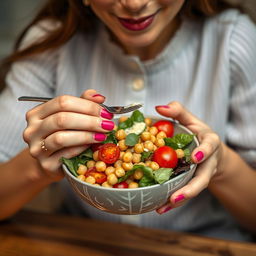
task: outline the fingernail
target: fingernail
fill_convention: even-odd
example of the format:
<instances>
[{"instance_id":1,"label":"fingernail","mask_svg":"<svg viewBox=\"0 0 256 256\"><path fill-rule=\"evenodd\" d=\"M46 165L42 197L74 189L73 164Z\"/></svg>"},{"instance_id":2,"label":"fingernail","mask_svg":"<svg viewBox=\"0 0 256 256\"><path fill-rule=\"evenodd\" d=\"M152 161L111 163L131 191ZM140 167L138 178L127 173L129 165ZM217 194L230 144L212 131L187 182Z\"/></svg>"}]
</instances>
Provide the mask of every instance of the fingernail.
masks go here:
<instances>
[{"instance_id":1,"label":"fingernail","mask_svg":"<svg viewBox=\"0 0 256 256\"><path fill-rule=\"evenodd\" d=\"M94 97L101 97L105 98L106 97L100 94L95 94L91 96Z\"/></svg>"},{"instance_id":2,"label":"fingernail","mask_svg":"<svg viewBox=\"0 0 256 256\"><path fill-rule=\"evenodd\" d=\"M181 195L179 195L175 198L174 202L176 203L181 201L185 199L185 197L182 193Z\"/></svg>"},{"instance_id":3,"label":"fingernail","mask_svg":"<svg viewBox=\"0 0 256 256\"><path fill-rule=\"evenodd\" d=\"M113 130L115 124L114 123L114 122L106 120L103 120L101 123L101 127L106 130Z\"/></svg>"},{"instance_id":4,"label":"fingernail","mask_svg":"<svg viewBox=\"0 0 256 256\"><path fill-rule=\"evenodd\" d=\"M95 133L94 136L94 140L99 141L104 141L105 140L107 136L103 133Z\"/></svg>"},{"instance_id":5,"label":"fingernail","mask_svg":"<svg viewBox=\"0 0 256 256\"><path fill-rule=\"evenodd\" d=\"M158 108L167 108L165 109L169 108L169 105L159 105L155 107Z\"/></svg>"},{"instance_id":6,"label":"fingernail","mask_svg":"<svg viewBox=\"0 0 256 256\"><path fill-rule=\"evenodd\" d=\"M204 157L204 153L202 151L198 151L195 155L196 158L198 162L202 160Z\"/></svg>"},{"instance_id":7,"label":"fingernail","mask_svg":"<svg viewBox=\"0 0 256 256\"><path fill-rule=\"evenodd\" d=\"M114 115L106 110L107 109L102 109L100 113L100 115L102 118L111 119L112 119Z\"/></svg>"},{"instance_id":8,"label":"fingernail","mask_svg":"<svg viewBox=\"0 0 256 256\"><path fill-rule=\"evenodd\" d=\"M167 212L172 209L171 205L169 204L166 205L156 210L158 214L163 214Z\"/></svg>"}]
</instances>

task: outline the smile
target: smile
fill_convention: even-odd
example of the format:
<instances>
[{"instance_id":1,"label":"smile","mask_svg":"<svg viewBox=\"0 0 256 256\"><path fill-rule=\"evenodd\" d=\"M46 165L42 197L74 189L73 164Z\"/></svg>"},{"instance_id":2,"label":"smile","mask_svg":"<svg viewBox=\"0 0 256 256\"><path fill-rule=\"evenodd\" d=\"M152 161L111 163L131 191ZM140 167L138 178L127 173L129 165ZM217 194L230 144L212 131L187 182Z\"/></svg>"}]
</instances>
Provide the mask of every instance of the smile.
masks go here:
<instances>
[{"instance_id":1,"label":"smile","mask_svg":"<svg viewBox=\"0 0 256 256\"><path fill-rule=\"evenodd\" d=\"M118 18L122 26L129 30L134 31L141 31L149 27L152 23L153 22L155 17L158 12L158 11L152 15L144 17L137 19Z\"/></svg>"}]
</instances>

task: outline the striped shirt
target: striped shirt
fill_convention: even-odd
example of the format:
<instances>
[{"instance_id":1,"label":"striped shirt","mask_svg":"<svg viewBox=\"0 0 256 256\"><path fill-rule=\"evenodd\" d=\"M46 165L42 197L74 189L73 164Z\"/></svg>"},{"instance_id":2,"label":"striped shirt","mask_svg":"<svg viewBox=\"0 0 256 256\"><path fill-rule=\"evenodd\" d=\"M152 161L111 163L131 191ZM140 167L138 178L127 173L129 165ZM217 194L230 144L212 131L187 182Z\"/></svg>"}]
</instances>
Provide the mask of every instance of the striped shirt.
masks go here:
<instances>
[{"instance_id":1,"label":"striped shirt","mask_svg":"<svg viewBox=\"0 0 256 256\"><path fill-rule=\"evenodd\" d=\"M7 77L7 87L0 96L0 115L1 119L0 148L0 160L5 161L12 157L26 146L22 139L22 132L26 125L25 120L25 112L35 103L18 103L17 98L22 95L37 95L51 97L63 94L69 94L78 96L86 89L93 88L106 97L106 103L116 105L137 102L145 103L142 111L147 115L157 115L153 106L166 104L174 100L182 103L195 115L206 122L223 140L237 151L251 166L256 167L256 110L256 51L255 47L256 37L256 28L249 18L235 10L230 10L199 23L185 20L171 41L155 59L143 62L138 57L125 55L121 49L112 42L103 26L93 35L85 35L78 33L66 44L54 52L42 54L35 59L26 60L14 64ZM182 206L160 216L154 212L139 215L129 216L116 215L102 212L82 202L73 192L64 179L62 183L66 206L71 213L86 215L100 219L118 222L132 223L139 226L193 232L204 235L237 240L248 240L247 234L241 230L229 214L206 189L198 196ZM44 26L49 26L49 23L44 23L31 29L24 41L24 45L45 33Z\"/></svg>"}]
</instances>

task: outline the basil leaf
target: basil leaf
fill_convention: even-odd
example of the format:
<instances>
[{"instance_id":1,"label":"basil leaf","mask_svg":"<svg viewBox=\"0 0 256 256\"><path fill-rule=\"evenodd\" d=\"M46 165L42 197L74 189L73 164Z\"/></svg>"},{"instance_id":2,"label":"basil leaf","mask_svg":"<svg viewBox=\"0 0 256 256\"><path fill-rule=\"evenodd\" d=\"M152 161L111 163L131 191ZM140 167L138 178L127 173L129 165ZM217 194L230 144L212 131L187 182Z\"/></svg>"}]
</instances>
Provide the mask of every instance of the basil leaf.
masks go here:
<instances>
[{"instance_id":1,"label":"basil leaf","mask_svg":"<svg viewBox=\"0 0 256 256\"><path fill-rule=\"evenodd\" d=\"M127 135L125 139L125 144L128 146L133 146L138 143L139 139L139 136L138 135L134 133L131 133Z\"/></svg>"},{"instance_id":2,"label":"basil leaf","mask_svg":"<svg viewBox=\"0 0 256 256\"><path fill-rule=\"evenodd\" d=\"M78 175L76 171L77 171L77 165L74 160L70 159L68 159L63 157L62 156L61 161L68 169L76 178Z\"/></svg>"},{"instance_id":3,"label":"basil leaf","mask_svg":"<svg viewBox=\"0 0 256 256\"><path fill-rule=\"evenodd\" d=\"M193 134L187 134L179 133L181 134L176 134L176 135L170 138L164 138L165 144L166 145L172 147L174 149L182 149L189 145L193 140L194 136Z\"/></svg>"},{"instance_id":4,"label":"basil leaf","mask_svg":"<svg viewBox=\"0 0 256 256\"><path fill-rule=\"evenodd\" d=\"M87 149L78 156L78 158L80 158L86 161L87 160L89 159L90 161L93 157L93 152L91 148L89 148Z\"/></svg>"},{"instance_id":5,"label":"basil leaf","mask_svg":"<svg viewBox=\"0 0 256 256\"><path fill-rule=\"evenodd\" d=\"M154 179L151 178L147 176L143 176L140 180L139 183L139 187L142 187L154 185L156 184Z\"/></svg>"},{"instance_id":6,"label":"basil leaf","mask_svg":"<svg viewBox=\"0 0 256 256\"><path fill-rule=\"evenodd\" d=\"M107 133L107 137L105 141L101 142L104 144L109 143L113 143L117 145L118 143L118 142L115 136L115 130L113 130Z\"/></svg>"},{"instance_id":7,"label":"basil leaf","mask_svg":"<svg viewBox=\"0 0 256 256\"><path fill-rule=\"evenodd\" d=\"M134 111L131 117L131 119L133 120L133 124L135 122L144 122L145 119L142 113L138 110L137 110L135 111Z\"/></svg>"},{"instance_id":8,"label":"basil leaf","mask_svg":"<svg viewBox=\"0 0 256 256\"><path fill-rule=\"evenodd\" d=\"M153 151L143 151L141 154L141 162L145 162L145 160L149 160L152 155L153 155Z\"/></svg>"},{"instance_id":9,"label":"basil leaf","mask_svg":"<svg viewBox=\"0 0 256 256\"><path fill-rule=\"evenodd\" d=\"M129 117L126 121L122 122L118 125L118 130L122 129L126 130L125 129L132 127L133 123L133 120L130 118Z\"/></svg>"},{"instance_id":10,"label":"basil leaf","mask_svg":"<svg viewBox=\"0 0 256 256\"><path fill-rule=\"evenodd\" d=\"M171 168L159 168L159 169L153 172L154 178L157 183L161 184L169 180L171 176L173 173L173 169Z\"/></svg>"}]
</instances>

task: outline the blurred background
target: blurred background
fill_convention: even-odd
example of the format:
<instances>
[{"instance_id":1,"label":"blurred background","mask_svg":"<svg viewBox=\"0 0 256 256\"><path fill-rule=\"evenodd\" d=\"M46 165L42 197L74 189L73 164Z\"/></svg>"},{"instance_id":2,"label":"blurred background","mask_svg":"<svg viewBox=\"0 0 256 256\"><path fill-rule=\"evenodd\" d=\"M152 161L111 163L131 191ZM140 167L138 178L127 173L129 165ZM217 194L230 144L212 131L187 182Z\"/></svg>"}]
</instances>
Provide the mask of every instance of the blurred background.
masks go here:
<instances>
[{"instance_id":1,"label":"blurred background","mask_svg":"<svg viewBox=\"0 0 256 256\"><path fill-rule=\"evenodd\" d=\"M0 59L7 55L12 49L14 41L17 36L28 22L33 18L33 16L40 7L46 0L0 0ZM252 16L256 22L256 0L230 0L228 1L237 3L242 2L246 9Z\"/></svg>"}]
</instances>

